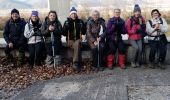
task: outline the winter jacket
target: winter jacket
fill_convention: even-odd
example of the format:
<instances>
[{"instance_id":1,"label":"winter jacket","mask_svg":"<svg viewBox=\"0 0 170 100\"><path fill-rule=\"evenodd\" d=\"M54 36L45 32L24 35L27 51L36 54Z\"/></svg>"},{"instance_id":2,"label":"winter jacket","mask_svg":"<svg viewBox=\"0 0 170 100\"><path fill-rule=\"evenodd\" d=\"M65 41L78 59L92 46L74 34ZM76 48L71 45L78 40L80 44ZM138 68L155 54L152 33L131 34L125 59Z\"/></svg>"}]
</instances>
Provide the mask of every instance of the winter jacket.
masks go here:
<instances>
[{"instance_id":1,"label":"winter jacket","mask_svg":"<svg viewBox=\"0 0 170 100\"><path fill-rule=\"evenodd\" d=\"M144 35L146 31L146 27L144 18L142 16L138 18L136 18L133 16L127 20L126 27L129 37L129 39L134 40L138 40L142 38L143 37L143 33ZM139 24L139 18L143 19L142 20L142 24Z\"/></svg>"},{"instance_id":2,"label":"winter jacket","mask_svg":"<svg viewBox=\"0 0 170 100\"><path fill-rule=\"evenodd\" d=\"M96 23L92 18L87 22L87 39L90 45L93 45L94 43L97 39L97 37L101 37L101 41L105 41L106 34L106 30L105 21L101 18L100 17Z\"/></svg>"},{"instance_id":3,"label":"winter jacket","mask_svg":"<svg viewBox=\"0 0 170 100\"><path fill-rule=\"evenodd\" d=\"M43 42L43 39L40 28L41 28L41 23L38 21L37 25L33 25L32 21L30 20L29 20L25 27L24 35L28 40L28 44L34 44L39 42Z\"/></svg>"},{"instance_id":4,"label":"winter jacket","mask_svg":"<svg viewBox=\"0 0 170 100\"><path fill-rule=\"evenodd\" d=\"M68 37L70 41L71 40L77 40L81 38L81 35L85 35L86 31L86 28L84 22L80 19L76 18L78 19L72 20L71 18L67 18L67 19L64 24L63 27L63 35L66 36L66 37L68 41ZM69 31L69 38L68 36L68 30Z\"/></svg>"},{"instance_id":5,"label":"winter jacket","mask_svg":"<svg viewBox=\"0 0 170 100\"><path fill-rule=\"evenodd\" d=\"M54 36L54 40L57 41L61 41L62 30L62 26L59 20L57 18L56 21L52 22L49 21L48 17L46 17L44 22L41 28L42 33L45 38L45 42L48 43L52 42L51 41L51 31L49 29L50 24L51 25L55 26L55 30L53 32Z\"/></svg>"},{"instance_id":6,"label":"winter jacket","mask_svg":"<svg viewBox=\"0 0 170 100\"><path fill-rule=\"evenodd\" d=\"M4 33L3 34L4 38L7 43L7 44L11 42L13 43L17 43L22 44L26 43L26 38L24 36L24 32L25 24L26 24L25 20L20 18L16 21L14 22L12 19L12 18L8 20L5 25L4 29Z\"/></svg>"},{"instance_id":7,"label":"winter jacket","mask_svg":"<svg viewBox=\"0 0 170 100\"><path fill-rule=\"evenodd\" d=\"M148 21L146 26L146 30L149 36L149 39L152 40L156 37L160 35L162 35L166 33L167 31L168 33L168 26L166 20L163 18L158 18L156 19L152 19ZM160 30L158 33L157 29L156 31L154 27L155 25L156 24L159 23L160 25Z\"/></svg>"},{"instance_id":8,"label":"winter jacket","mask_svg":"<svg viewBox=\"0 0 170 100\"><path fill-rule=\"evenodd\" d=\"M114 41L121 41L122 39L121 33L122 34L126 34L125 22L122 18L118 17L120 18L112 17L114 18L110 18L107 25L107 39Z\"/></svg>"}]
</instances>

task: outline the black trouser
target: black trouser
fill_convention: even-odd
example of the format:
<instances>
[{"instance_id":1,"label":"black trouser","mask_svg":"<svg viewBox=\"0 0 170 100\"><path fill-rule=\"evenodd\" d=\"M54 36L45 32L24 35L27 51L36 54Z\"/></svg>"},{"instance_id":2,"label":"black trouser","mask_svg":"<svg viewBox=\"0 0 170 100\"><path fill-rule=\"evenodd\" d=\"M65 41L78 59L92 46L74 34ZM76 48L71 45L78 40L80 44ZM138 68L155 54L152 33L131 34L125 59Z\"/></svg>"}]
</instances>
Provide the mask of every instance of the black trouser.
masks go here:
<instances>
[{"instance_id":1,"label":"black trouser","mask_svg":"<svg viewBox=\"0 0 170 100\"><path fill-rule=\"evenodd\" d=\"M6 46L5 50L5 54L8 55L10 54L12 50L18 49L19 53L25 53L25 45L24 44L14 43L13 44L13 48L9 48L9 45Z\"/></svg>"},{"instance_id":2,"label":"black trouser","mask_svg":"<svg viewBox=\"0 0 170 100\"><path fill-rule=\"evenodd\" d=\"M59 55L60 53L61 45L61 41L56 40L54 43L54 49L55 53L54 51L55 55ZM52 45L52 43L50 41L49 43L45 43L46 47L47 55L52 56L53 56Z\"/></svg>"},{"instance_id":3,"label":"black trouser","mask_svg":"<svg viewBox=\"0 0 170 100\"><path fill-rule=\"evenodd\" d=\"M93 61L92 64L93 62L93 67L98 67L97 64L98 66L98 53L99 55L99 67L104 67L103 66L104 64L102 63L104 63L103 59L104 55L103 56L104 51L103 53L105 45L103 42L100 42L99 49L98 46L95 46L91 47L92 53L92 57Z\"/></svg>"},{"instance_id":4,"label":"black trouser","mask_svg":"<svg viewBox=\"0 0 170 100\"><path fill-rule=\"evenodd\" d=\"M150 48L149 60L150 62L154 62L155 60L155 56L157 52L157 61L160 62L164 62L166 56L167 48L167 44L165 43L161 40L157 41L153 40L149 40Z\"/></svg>"},{"instance_id":5,"label":"black trouser","mask_svg":"<svg viewBox=\"0 0 170 100\"><path fill-rule=\"evenodd\" d=\"M30 65L34 65L34 63L38 65L40 65L43 59L42 60L43 56L43 53L42 55L43 51L43 47L44 43L42 42L37 42L39 43L32 44L28 44L29 54L29 63Z\"/></svg>"},{"instance_id":6,"label":"black trouser","mask_svg":"<svg viewBox=\"0 0 170 100\"><path fill-rule=\"evenodd\" d=\"M126 48L124 43L122 42L124 41L120 41L116 42L110 40L109 42L109 46L110 50L109 51L113 54L115 54L117 49L118 49L119 54L123 54L123 56L126 52Z\"/></svg>"}]
</instances>

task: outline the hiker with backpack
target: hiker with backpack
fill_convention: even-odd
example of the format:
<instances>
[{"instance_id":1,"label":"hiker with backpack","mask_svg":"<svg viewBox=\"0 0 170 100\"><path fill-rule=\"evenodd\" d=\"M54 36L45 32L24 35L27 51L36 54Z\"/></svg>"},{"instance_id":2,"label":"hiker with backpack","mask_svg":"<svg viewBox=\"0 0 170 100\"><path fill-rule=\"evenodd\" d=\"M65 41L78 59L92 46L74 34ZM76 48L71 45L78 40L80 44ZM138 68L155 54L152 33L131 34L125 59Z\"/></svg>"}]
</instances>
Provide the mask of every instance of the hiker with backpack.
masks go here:
<instances>
[{"instance_id":1,"label":"hiker with backpack","mask_svg":"<svg viewBox=\"0 0 170 100\"><path fill-rule=\"evenodd\" d=\"M42 51L44 43L43 38L41 31L41 25L40 20L38 14L38 12L36 11L32 11L31 17L30 18L27 23L25 27L24 35L27 39L29 55L29 65L31 66L28 66L32 69L34 65L39 65L37 66L41 65L42 61L42 53L43 53Z\"/></svg>"},{"instance_id":2,"label":"hiker with backpack","mask_svg":"<svg viewBox=\"0 0 170 100\"><path fill-rule=\"evenodd\" d=\"M104 19L100 17L100 15L99 11L95 10L92 12L92 16L87 23L87 40L90 46L92 53L92 65L93 67L96 71L101 70L101 71L104 70L104 60L103 62L104 55L102 54L104 54L103 50L104 52L105 42L106 32L106 28Z\"/></svg>"},{"instance_id":3,"label":"hiker with backpack","mask_svg":"<svg viewBox=\"0 0 170 100\"><path fill-rule=\"evenodd\" d=\"M124 69L126 68L125 65L125 61L126 55L125 57L126 49L126 48L121 36L122 34L126 34L125 22L121 17L120 19L121 10L119 9L114 9L114 15L113 17L109 19L107 26L107 39L110 50L108 51L111 51L111 54L107 55L109 56L107 57L112 56L113 59L112 64L107 64L107 67L111 68L113 67L113 63L115 62L116 55L115 55L118 48L118 61L120 68ZM109 59L108 57L107 59Z\"/></svg>"},{"instance_id":4,"label":"hiker with backpack","mask_svg":"<svg viewBox=\"0 0 170 100\"><path fill-rule=\"evenodd\" d=\"M59 20L58 21L58 17L56 11L50 11L48 14L48 15L45 19L44 23L42 25L42 30L41 28L42 33L45 38L45 43L47 55L46 62L47 66L50 67L57 65L58 65L61 63L61 59L60 52L62 43L61 45L62 26Z\"/></svg>"},{"instance_id":5,"label":"hiker with backpack","mask_svg":"<svg viewBox=\"0 0 170 100\"><path fill-rule=\"evenodd\" d=\"M140 63L143 47L142 49L143 45L142 47L143 43L142 42L143 36L145 36L146 32L146 26L145 21L141 14L141 10L138 4L137 3L134 7L133 15L134 13L134 15L130 17L127 21L126 26L129 37L129 41L132 46L133 50L132 56L130 60L131 60L131 66L135 68L140 66L141 62Z\"/></svg>"},{"instance_id":6,"label":"hiker with backpack","mask_svg":"<svg viewBox=\"0 0 170 100\"><path fill-rule=\"evenodd\" d=\"M155 68L155 66L162 68L160 69L165 69L165 65L163 65L165 60L167 49L167 43L168 43L165 33L169 32L168 31L168 26L166 20L162 17L161 16L161 15L158 9L153 9L151 13L152 19L150 19L147 23L147 30L146 28L148 35L149 43L151 50L150 48L149 60L150 62L149 67L151 68ZM155 58L157 52L157 56L155 60Z\"/></svg>"},{"instance_id":7,"label":"hiker with backpack","mask_svg":"<svg viewBox=\"0 0 170 100\"><path fill-rule=\"evenodd\" d=\"M67 40L68 46L69 48L73 49L74 53L73 51L73 58L72 62L73 64L73 68L78 71L81 69L82 63L81 58L82 60L81 55L81 49L82 35L85 35L86 31L86 28L84 22L80 19L78 18L77 11L75 8L76 7L72 7L70 11L70 15L69 16L65 22L63 26L63 31L64 37L65 35Z\"/></svg>"},{"instance_id":8,"label":"hiker with backpack","mask_svg":"<svg viewBox=\"0 0 170 100\"><path fill-rule=\"evenodd\" d=\"M11 12L11 16L9 20L6 23L4 28L4 32L3 35L5 40L7 44L7 47L6 45L5 51L6 57L9 63L12 64L12 67L15 63L13 57L14 56L10 53L15 49L17 49L19 52L17 63L18 66L23 65L25 62L25 56L26 42L26 38L24 36L24 28L26 23L24 19L20 17L19 11L17 9L13 9Z\"/></svg>"}]
</instances>

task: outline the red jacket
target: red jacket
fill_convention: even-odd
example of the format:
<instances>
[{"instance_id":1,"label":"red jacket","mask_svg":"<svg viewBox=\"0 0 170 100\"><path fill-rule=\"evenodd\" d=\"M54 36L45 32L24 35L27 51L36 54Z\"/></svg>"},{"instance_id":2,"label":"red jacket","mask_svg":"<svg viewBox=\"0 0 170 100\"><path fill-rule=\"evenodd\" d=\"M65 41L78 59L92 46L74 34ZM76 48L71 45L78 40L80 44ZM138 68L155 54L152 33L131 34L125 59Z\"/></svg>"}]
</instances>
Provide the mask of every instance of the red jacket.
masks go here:
<instances>
[{"instance_id":1,"label":"red jacket","mask_svg":"<svg viewBox=\"0 0 170 100\"><path fill-rule=\"evenodd\" d=\"M132 17L128 19L126 23L126 26L129 37L129 39L134 40L138 40L142 38L142 35L138 33L137 34L137 30L142 29L141 24L137 24L137 22L136 24L137 18ZM142 19L142 23L145 23L145 21L143 17L139 17ZM131 21L132 21L132 22L131 23Z\"/></svg>"}]
</instances>

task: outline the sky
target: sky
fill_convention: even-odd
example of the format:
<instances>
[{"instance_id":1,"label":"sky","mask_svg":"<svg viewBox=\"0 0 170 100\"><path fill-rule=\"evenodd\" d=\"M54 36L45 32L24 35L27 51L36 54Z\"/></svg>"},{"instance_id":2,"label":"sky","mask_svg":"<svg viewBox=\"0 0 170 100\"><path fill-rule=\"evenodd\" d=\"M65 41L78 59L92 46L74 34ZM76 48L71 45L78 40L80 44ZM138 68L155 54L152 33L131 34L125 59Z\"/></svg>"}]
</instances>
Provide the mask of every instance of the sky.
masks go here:
<instances>
[{"instance_id":1,"label":"sky","mask_svg":"<svg viewBox=\"0 0 170 100\"><path fill-rule=\"evenodd\" d=\"M0 0L0 9L10 9L14 8L23 9L33 9L44 8L48 8L48 0Z\"/></svg>"}]
</instances>

